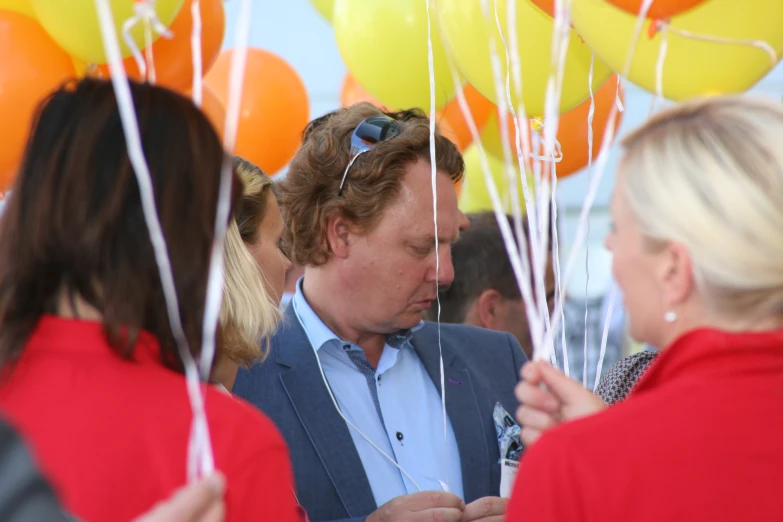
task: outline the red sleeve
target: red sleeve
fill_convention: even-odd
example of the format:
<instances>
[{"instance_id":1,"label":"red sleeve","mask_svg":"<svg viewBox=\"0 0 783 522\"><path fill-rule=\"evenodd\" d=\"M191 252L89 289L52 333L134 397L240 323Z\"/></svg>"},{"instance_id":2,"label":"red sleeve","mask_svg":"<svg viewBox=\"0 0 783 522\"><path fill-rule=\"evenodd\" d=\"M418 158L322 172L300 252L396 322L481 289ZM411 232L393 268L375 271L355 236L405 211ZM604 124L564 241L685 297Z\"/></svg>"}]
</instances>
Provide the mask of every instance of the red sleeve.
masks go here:
<instances>
[{"instance_id":1,"label":"red sleeve","mask_svg":"<svg viewBox=\"0 0 783 522\"><path fill-rule=\"evenodd\" d=\"M268 520L278 522L301 522L302 518L296 503L293 476L287 448L282 437L274 430L266 434L264 447L239 463L236 472L227 475L226 522L256 522Z\"/></svg>"},{"instance_id":2,"label":"red sleeve","mask_svg":"<svg viewBox=\"0 0 783 522\"><path fill-rule=\"evenodd\" d=\"M526 449L517 475L507 513L506 522L577 522L587 520L583 502L584 488L589 478L580 474L574 463L568 443L561 437L553 438L546 435Z\"/></svg>"}]
</instances>

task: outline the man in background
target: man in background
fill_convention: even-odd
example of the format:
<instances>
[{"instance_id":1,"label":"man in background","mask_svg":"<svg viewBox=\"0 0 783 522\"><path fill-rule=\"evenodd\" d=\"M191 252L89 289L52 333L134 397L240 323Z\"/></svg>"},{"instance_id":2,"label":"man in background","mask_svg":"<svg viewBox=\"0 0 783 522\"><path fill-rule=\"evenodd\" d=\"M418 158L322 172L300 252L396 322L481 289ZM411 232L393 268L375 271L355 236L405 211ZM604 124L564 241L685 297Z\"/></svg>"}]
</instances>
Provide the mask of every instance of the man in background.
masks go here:
<instances>
[{"instance_id":1,"label":"man in background","mask_svg":"<svg viewBox=\"0 0 783 522\"><path fill-rule=\"evenodd\" d=\"M296 292L297 281L304 275L304 267L295 264L286 274L284 290L280 305L281 312L285 312Z\"/></svg>"},{"instance_id":2,"label":"man in background","mask_svg":"<svg viewBox=\"0 0 783 522\"><path fill-rule=\"evenodd\" d=\"M460 323L510 333L517 339L529 358L532 354L532 341L524 303L506 248L500 229L492 212L469 215L470 226L452 247L452 260L454 268L454 280L450 287L439 292L440 308L440 321L444 323ZM548 309L552 310L555 293L555 280L552 257L550 251L545 267L545 290ZM437 321L438 306L434 304L426 313L429 320ZM514 229L513 217L506 216L513 231ZM523 225L526 235L528 227L526 220ZM536 285L532 285L535 296ZM551 249L551 234L549 243Z\"/></svg>"}]
</instances>

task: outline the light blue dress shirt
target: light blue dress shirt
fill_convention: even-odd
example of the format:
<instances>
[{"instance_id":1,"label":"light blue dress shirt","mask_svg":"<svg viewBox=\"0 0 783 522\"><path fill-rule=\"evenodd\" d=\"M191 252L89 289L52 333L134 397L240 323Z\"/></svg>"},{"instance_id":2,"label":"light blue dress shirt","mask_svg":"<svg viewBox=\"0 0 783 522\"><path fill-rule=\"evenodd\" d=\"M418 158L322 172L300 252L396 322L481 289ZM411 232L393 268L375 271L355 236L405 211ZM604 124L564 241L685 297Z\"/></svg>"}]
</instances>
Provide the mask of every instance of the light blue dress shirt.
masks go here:
<instances>
[{"instance_id":1,"label":"light blue dress shirt","mask_svg":"<svg viewBox=\"0 0 783 522\"><path fill-rule=\"evenodd\" d=\"M392 458L425 490L443 490L439 481L445 482L450 492L464 499L459 453L451 423L447 418L445 443L441 398L433 382L410 342L411 336L422 324L409 331L389 336L376 369L370 366L361 348L338 337L325 325L303 297L301 278L292 302L299 321L309 337L327 380L342 413L360 432L348 425L378 507L396 497L418 492L418 488L393 464L364 438L362 433Z\"/></svg>"}]
</instances>

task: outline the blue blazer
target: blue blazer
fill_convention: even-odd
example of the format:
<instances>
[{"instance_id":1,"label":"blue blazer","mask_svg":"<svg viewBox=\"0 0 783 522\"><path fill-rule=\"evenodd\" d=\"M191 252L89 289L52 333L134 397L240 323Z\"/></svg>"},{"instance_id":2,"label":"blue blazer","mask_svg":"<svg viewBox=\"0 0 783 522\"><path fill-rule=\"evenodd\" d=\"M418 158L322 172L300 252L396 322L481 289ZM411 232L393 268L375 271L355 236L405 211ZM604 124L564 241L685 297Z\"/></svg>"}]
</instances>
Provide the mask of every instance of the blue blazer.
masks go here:
<instances>
[{"instance_id":1,"label":"blue blazer","mask_svg":"<svg viewBox=\"0 0 783 522\"><path fill-rule=\"evenodd\" d=\"M277 424L290 449L298 497L312 522L360 522L377 508L371 488L348 428L333 404L321 376L315 354L293 310L288 306L281 326L272 340L270 354L266 360L238 373L233 393L258 407ZM511 335L463 325L441 324L441 336L445 375L447 412L453 428L460 454L465 502L470 502L485 496L498 496L500 484L499 448L492 415L495 404L499 401L512 416L518 405L514 395L514 388L519 379L520 368L527 358L518 343ZM437 324L427 323L413 335L411 343L440 393L440 371Z\"/></svg>"}]
</instances>

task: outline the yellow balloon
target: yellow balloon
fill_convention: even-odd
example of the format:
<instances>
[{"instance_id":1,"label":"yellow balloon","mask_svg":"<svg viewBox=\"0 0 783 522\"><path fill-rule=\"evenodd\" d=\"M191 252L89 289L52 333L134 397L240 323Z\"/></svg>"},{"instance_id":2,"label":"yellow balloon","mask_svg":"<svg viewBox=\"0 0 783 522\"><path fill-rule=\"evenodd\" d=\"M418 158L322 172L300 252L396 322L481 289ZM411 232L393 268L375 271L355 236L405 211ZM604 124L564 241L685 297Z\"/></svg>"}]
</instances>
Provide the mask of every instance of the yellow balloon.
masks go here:
<instances>
[{"instance_id":1,"label":"yellow balloon","mask_svg":"<svg viewBox=\"0 0 783 522\"><path fill-rule=\"evenodd\" d=\"M677 101L708 94L744 92L751 87L776 65L767 53L757 47L739 42L731 43L710 42L676 33L679 29L697 35L721 39L764 41L776 51L778 61L783 55L783 0L708 0L686 12L672 18L667 36L668 46L662 73L662 92L665 97ZM635 28L636 17L612 6L602 0L573 0L572 13L574 27L595 52L615 70L622 71ZM651 92L656 90L656 63L664 36L660 30L651 39L648 32L650 22L646 22L638 42L627 79Z\"/></svg>"},{"instance_id":2,"label":"yellow balloon","mask_svg":"<svg viewBox=\"0 0 783 522\"><path fill-rule=\"evenodd\" d=\"M459 209L466 213L473 213L494 210L489 194L481 164L481 149L475 144L470 146L463 155L465 163L465 174L459 201ZM512 191L510 182L504 171L503 161L487 154L491 173L506 213L511 213L513 209L511 199ZM525 214L525 203L521 184L517 182L518 195L521 209ZM526 179L529 187L533 190L534 184L533 177L530 173ZM515 168L515 174L519 182L519 170Z\"/></svg>"},{"instance_id":3,"label":"yellow balloon","mask_svg":"<svg viewBox=\"0 0 783 522\"><path fill-rule=\"evenodd\" d=\"M503 148L500 129L498 122L497 111L493 111L490 117L480 135L482 145L489 155L494 159L503 160ZM511 149L512 158L516 158L516 150ZM511 143L515 142L515 136L511 134Z\"/></svg>"},{"instance_id":4,"label":"yellow balloon","mask_svg":"<svg viewBox=\"0 0 783 522\"><path fill-rule=\"evenodd\" d=\"M33 18L35 18L35 14L30 4L30 0L0 0L0 10L8 10L17 12Z\"/></svg>"},{"instance_id":5,"label":"yellow balloon","mask_svg":"<svg viewBox=\"0 0 783 522\"><path fill-rule=\"evenodd\" d=\"M87 75L90 70L91 65L78 58L71 56L71 60L74 66L75 71L78 78L82 78Z\"/></svg>"},{"instance_id":6,"label":"yellow balloon","mask_svg":"<svg viewBox=\"0 0 783 522\"><path fill-rule=\"evenodd\" d=\"M330 22L332 21L334 8L335 0L311 0L312 4L325 19Z\"/></svg>"},{"instance_id":7,"label":"yellow balloon","mask_svg":"<svg viewBox=\"0 0 783 522\"><path fill-rule=\"evenodd\" d=\"M362 87L385 106L404 108L418 107L428 111L430 107L429 69L428 65L426 1L420 0L334 0L333 25L339 49L349 71ZM455 91L444 47L439 35L437 21L433 14L432 25L432 37L437 108L443 107L453 96Z\"/></svg>"},{"instance_id":8,"label":"yellow balloon","mask_svg":"<svg viewBox=\"0 0 783 522\"><path fill-rule=\"evenodd\" d=\"M497 104L495 84L491 66L490 35L494 38L502 69L502 79L504 83L507 68L504 47L494 17L494 6L497 1L498 16L507 42L509 41L507 6L505 1L497 0L489 1L491 22L486 20L481 8L481 0L439 0L439 17L446 42L453 51L454 58L467 80L492 102ZM551 70L551 46L554 20L528 0L517 0L515 21L522 78L522 98L528 115L532 117L543 117L546 97L546 86ZM575 31L570 30L560 104L561 113L573 108L589 96L588 82L591 59L591 49L581 41ZM605 63L595 60L593 85L596 89L613 73ZM511 81L512 99L515 106L520 102Z\"/></svg>"},{"instance_id":9,"label":"yellow balloon","mask_svg":"<svg viewBox=\"0 0 783 522\"><path fill-rule=\"evenodd\" d=\"M30 0L38 21L55 41L71 55L88 63L101 64L107 61L102 41L96 7L94 0ZM124 22L134 16L133 6L135 2L131 0L109 0L123 57L128 57L131 53L122 36L122 26ZM158 17L167 28L174 19L185 0L158 0L155 4ZM138 23L130 32L140 49L145 48L144 29L143 23ZM157 33L153 30L153 38L157 39Z\"/></svg>"}]
</instances>

